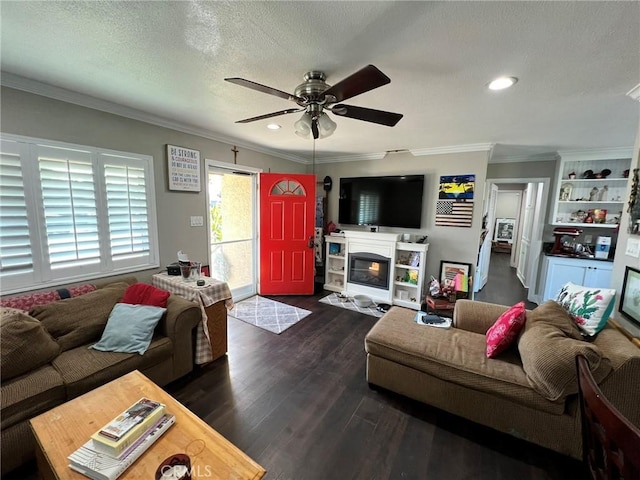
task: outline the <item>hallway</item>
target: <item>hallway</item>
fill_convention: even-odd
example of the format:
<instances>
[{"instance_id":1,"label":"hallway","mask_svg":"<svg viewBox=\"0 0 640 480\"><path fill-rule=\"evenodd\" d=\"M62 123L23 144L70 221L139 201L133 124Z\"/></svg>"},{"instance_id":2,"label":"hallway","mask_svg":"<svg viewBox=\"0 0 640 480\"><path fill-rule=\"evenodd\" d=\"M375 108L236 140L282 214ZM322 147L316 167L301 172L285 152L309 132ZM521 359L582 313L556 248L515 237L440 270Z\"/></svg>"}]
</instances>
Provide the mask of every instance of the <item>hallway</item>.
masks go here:
<instances>
[{"instance_id":1,"label":"hallway","mask_svg":"<svg viewBox=\"0 0 640 480\"><path fill-rule=\"evenodd\" d=\"M510 266L510 254L492 252L491 256L488 279L487 283L481 291L475 294L475 300L506 305L510 306L524 300L527 309L532 309L538 306L534 303L527 301L528 289L524 288L521 283L516 274L516 269Z\"/></svg>"}]
</instances>

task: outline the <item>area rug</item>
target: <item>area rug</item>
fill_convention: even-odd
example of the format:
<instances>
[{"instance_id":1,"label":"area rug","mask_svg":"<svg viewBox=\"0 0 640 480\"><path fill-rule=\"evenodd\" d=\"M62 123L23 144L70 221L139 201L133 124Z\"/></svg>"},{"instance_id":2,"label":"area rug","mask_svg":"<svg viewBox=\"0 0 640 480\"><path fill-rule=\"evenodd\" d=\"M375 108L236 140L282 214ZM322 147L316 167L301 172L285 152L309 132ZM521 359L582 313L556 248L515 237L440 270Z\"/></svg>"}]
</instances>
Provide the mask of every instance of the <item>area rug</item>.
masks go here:
<instances>
[{"instance_id":1,"label":"area rug","mask_svg":"<svg viewBox=\"0 0 640 480\"><path fill-rule=\"evenodd\" d=\"M345 301L339 298L337 293L333 293L319 300L320 302L332 305L338 307L359 312L365 314L380 318L385 314L377 310L375 304L370 307L360 307L355 304L351 298Z\"/></svg>"},{"instance_id":2,"label":"area rug","mask_svg":"<svg viewBox=\"0 0 640 480\"><path fill-rule=\"evenodd\" d=\"M292 326L310 314L310 311L302 309L275 301L259 296L254 296L236 303L233 309L229 311L229 315L239 320L261 328L274 333L279 334Z\"/></svg>"}]
</instances>

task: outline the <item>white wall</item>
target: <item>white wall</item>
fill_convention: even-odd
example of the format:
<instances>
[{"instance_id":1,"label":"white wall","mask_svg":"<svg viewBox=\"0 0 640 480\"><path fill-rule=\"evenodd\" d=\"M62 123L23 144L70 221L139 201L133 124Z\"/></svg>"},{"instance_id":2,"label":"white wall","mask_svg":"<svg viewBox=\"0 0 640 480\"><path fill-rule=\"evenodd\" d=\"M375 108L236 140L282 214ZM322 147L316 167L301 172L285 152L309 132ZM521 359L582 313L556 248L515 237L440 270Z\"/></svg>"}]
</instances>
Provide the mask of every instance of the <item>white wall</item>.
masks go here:
<instances>
[{"instance_id":1,"label":"white wall","mask_svg":"<svg viewBox=\"0 0 640 480\"><path fill-rule=\"evenodd\" d=\"M205 261L208 257L208 234L205 227L190 227L190 216L197 215L207 216L205 181L201 192L178 192L168 190L166 150L166 145L171 144L199 150L201 155L202 179L206 178L204 169L205 159L233 163L232 145L84 107L9 88L1 87L2 106L0 120L1 132L149 155L154 158L154 169L161 268L176 260L176 252L181 249L188 253L191 259ZM238 163L267 171L305 173L305 165L249 150L240 148ZM155 270L135 274L142 281L149 281Z\"/></svg>"},{"instance_id":2,"label":"white wall","mask_svg":"<svg viewBox=\"0 0 640 480\"><path fill-rule=\"evenodd\" d=\"M316 165L316 171L319 178L329 175L333 181L333 188L329 194L328 209L328 219L337 224L338 209L339 182L341 177L411 174L425 174L425 188L423 198L423 207L422 228L416 229L380 228L384 232L393 232L410 233L416 235L428 235L429 249L427 253L427 279L432 275L439 278L440 260L458 261L471 264L474 271L477 260L482 219L482 205L488 158L488 151L414 157L411 153L402 153L388 154L384 159L352 162L328 163ZM471 228L449 227L435 226L435 212L440 175L460 175L463 174L476 174L473 222ZM345 228L355 230L359 227L348 226Z\"/></svg>"},{"instance_id":3,"label":"white wall","mask_svg":"<svg viewBox=\"0 0 640 480\"><path fill-rule=\"evenodd\" d=\"M522 192L506 191L499 191L498 194L496 204L496 218L511 218L516 219L519 215L520 198L522 197Z\"/></svg>"},{"instance_id":4,"label":"white wall","mask_svg":"<svg viewBox=\"0 0 640 480\"><path fill-rule=\"evenodd\" d=\"M640 236L634 235L629 235L627 232L630 217L625 208L622 215L619 229L618 238L613 267L611 288L617 289L616 304L613 316L619 323L636 336L640 337L640 327L622 317L618 310L619 306L619 301L626 265L640 270L640 259L625 254L626 247L629 236L640 240ZM632 173L634 168L640 168L640 125L637 134L633 156L630 169ZM625 199L628 199L630 194L633 174L630 174L626 192Z\"/></svg>"}]
</instances>

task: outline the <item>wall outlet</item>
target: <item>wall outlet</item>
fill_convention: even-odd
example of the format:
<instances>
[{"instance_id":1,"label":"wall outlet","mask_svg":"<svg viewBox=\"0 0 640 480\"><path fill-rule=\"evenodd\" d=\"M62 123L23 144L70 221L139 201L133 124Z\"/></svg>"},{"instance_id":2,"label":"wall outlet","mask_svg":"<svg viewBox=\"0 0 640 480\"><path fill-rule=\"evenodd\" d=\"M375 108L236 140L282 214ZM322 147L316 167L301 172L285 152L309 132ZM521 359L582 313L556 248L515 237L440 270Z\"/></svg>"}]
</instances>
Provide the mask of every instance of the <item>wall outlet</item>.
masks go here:
<instances>
[{"instance_id":1,"label":"wall outlet","mask_svg":"<svg viewBox=\"0 0 640 480\"><path fill-rule=\"evenodd\" d=\"M201 227L204 225L203 220L203 216L192 216L190 217L191 227Z\"/></svg>"}]
</instances>

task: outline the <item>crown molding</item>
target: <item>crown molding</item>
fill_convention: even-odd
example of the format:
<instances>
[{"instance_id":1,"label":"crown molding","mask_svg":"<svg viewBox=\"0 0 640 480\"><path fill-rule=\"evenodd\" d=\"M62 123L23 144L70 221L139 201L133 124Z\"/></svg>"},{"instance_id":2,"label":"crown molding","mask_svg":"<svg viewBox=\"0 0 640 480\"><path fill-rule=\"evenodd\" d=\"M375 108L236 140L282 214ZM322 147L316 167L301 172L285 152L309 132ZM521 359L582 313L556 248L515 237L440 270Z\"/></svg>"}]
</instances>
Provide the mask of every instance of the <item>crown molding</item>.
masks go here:
<instances>
[{"instance_id":1,"label":"crown molding","mask_svg":"<svg viewBox=\"0 0 640 480\"><path fill-rule=\"evenodd\" d=\"M378 153L362 154L358 154L341 156L320 158L319 160L317 157L315 163L319 164L322 163L333 163L348 162L357 161L376 160L384 158L386 156L386 152L380 152Z\"/></svg>"},{"instance_id":2,"label":"crown molding","mask_svg":"<svg viewBox=\"0 0 640 480\"><path fill-rule=\"evenodd\" d=\"M557 152L549 152L549 153L529 155L508 155L500 157L491 157L488 163L491 164L518 163L528 162L555 161L559 159L560 157Z\"/></svg>"},{"instance_id":3,"label":"crown molding","mask_svg":"<svg viewBox=\"0 0 640 480\"><path fill-rule=\"evenodd\" d=\"M589 149L571 150L557 151L560 157L566 160L610 160L624 158L632 158L633 154L633 146L627 147L616 147L597 149Z\"/></svg>"},{"instance_id":4,"label":"crown molding","mask_svg":"<svg viewBox=\"0 0 640 480\"><path fill-rule=\"evenodd\" d=\"M298 163L306 164L310 162L304 158L277 150L265 148L259 145L233 138L219 135L210 130L195 127L168 119L139 110L62 88L6 72L1 72L0 79L1 85L73 104L109 113L189 134L198 136L223 143L237 146L261 153Z\"/></svg>"},{"instance_id":5,"label":"crown molding","mask_svg":"<svg viewBox=\"0 0 640 480\"><path fill-rule=\"evenodd\" d=\"M640 101L640 84L639 84L634 87L628 92L627 91L626 95L637 101Z\"/></svg>"},{"instance_id":6,"label":"crown molding","mask_svg":"<svg viewBox=\"0 0 640 480\"><path fill-rule=\"evenodd\" d=\"M419 149L409 149L409 151L412 155L417 156L435 155L457 153L474 152L489 151L493 148L494 144L490 143L481 143L477 144L458 145L450 146L438 147Z\"/></svg>"}]
</instances>

